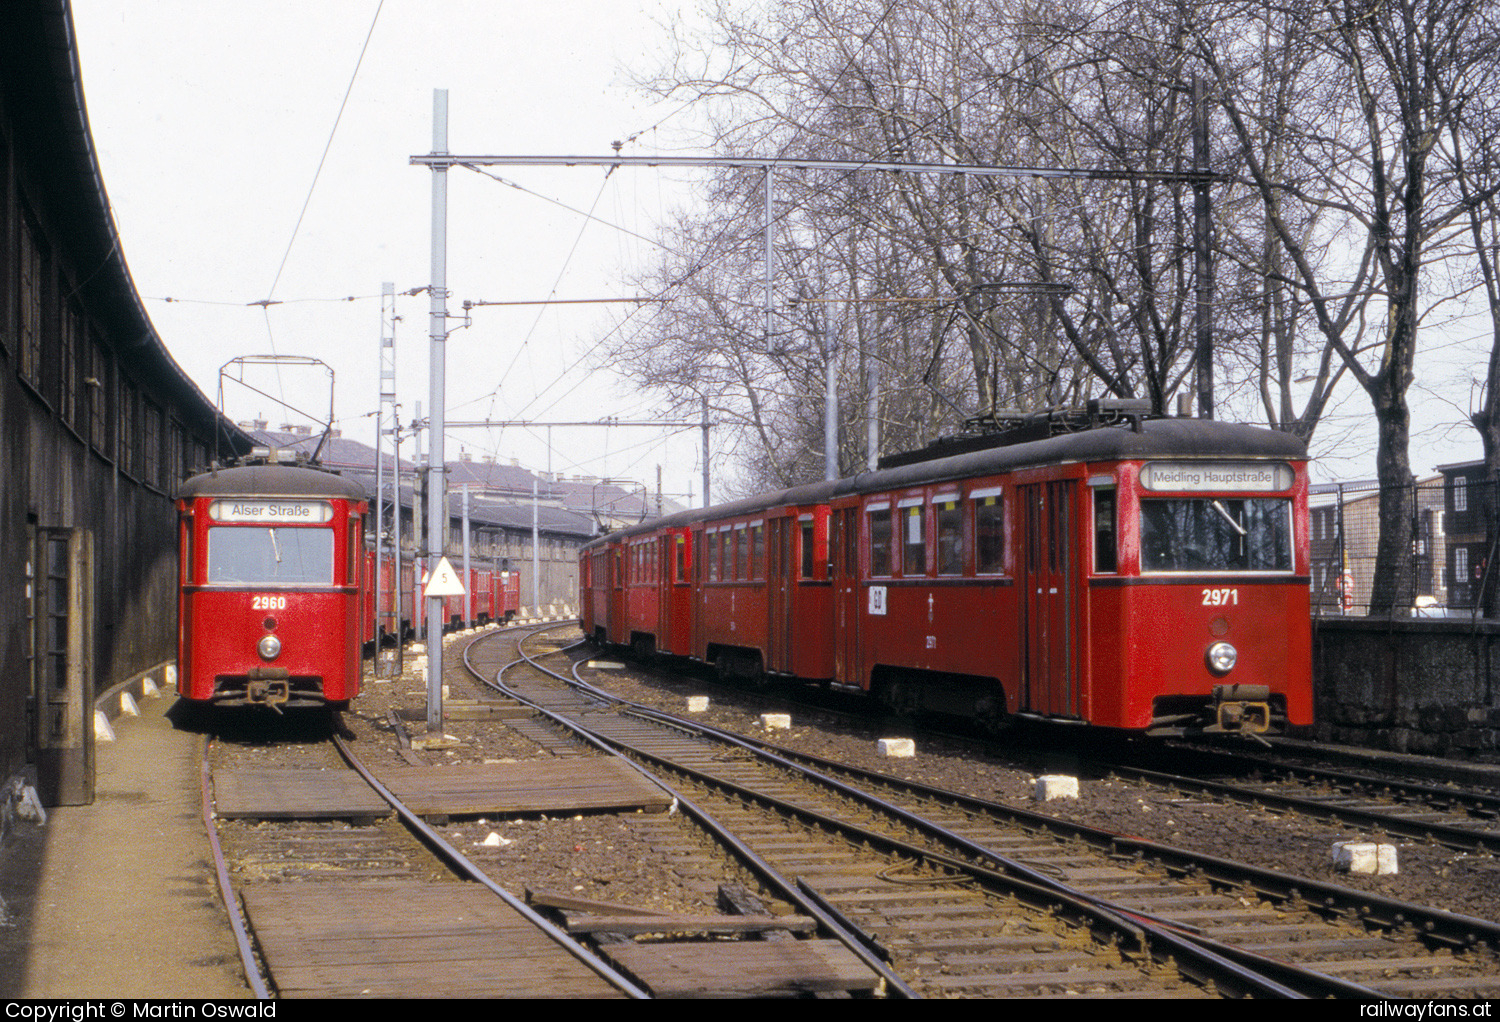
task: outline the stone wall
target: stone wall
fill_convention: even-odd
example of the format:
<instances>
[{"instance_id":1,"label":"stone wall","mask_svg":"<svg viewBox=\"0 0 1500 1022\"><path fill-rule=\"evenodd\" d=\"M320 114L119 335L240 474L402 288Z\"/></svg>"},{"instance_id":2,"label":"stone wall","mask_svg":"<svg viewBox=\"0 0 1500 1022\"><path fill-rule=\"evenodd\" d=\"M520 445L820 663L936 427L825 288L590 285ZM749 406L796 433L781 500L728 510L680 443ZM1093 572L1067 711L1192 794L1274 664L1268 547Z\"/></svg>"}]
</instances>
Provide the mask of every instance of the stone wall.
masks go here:
<instances>
[{"instance_id":1,"label":"stone wall","mask_svg":"<svg viewBox=\"0 0 1500 1022\"><path fill-rule=\"evenodd\" d=\"M1315 733L1320 740L1404 752L1456 757L1500 750L1500 621L1392 619L1324 618L1314 622Z\"/></svg>"}]
</instances>

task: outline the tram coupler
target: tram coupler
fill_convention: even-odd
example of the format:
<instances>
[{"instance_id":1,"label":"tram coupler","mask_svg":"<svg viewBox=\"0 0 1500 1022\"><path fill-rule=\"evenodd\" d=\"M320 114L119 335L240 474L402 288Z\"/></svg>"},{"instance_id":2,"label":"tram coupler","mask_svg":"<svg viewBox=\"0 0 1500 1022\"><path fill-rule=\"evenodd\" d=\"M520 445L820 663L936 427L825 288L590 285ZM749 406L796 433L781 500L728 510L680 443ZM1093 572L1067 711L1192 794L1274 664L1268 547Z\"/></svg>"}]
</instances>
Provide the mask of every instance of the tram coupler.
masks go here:
<instances>
[{"instance_id":1,"label":"tram coupler","mask_svg":"<svg viewBox=\"0 0 1500 1022\"><path fill-rule=\"evenodd\" d=\"M283 668L252 668L248 674L246 689L246 700L248 704L266 706L278 714L282 713L281 705L289 700L289 672Z\"/></svg>"},{"instance_id":2,"label":"tram coupler","mask_svg":"<svg viewBox=\"0 0 1500 1022\"><path fill-rule=\"evenodd\" d=\"M1213 690L1213 708L1215 712L1215 722L1204 731L1255 734L1267 732L1271 725L1270 688L1264 685L1216 685Z\"/></svg>"}]
</instances>

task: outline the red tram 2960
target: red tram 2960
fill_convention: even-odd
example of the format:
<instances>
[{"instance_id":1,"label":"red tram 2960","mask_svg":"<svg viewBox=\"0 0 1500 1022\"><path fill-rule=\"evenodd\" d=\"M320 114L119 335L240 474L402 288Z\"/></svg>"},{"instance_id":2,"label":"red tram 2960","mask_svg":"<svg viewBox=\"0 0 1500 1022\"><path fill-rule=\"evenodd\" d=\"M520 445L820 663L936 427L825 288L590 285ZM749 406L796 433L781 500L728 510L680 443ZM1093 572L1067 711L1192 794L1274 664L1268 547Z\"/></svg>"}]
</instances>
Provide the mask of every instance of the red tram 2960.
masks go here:
<instances>
[{"instance_id":1,"label":"red tram 2960","mask_svg":"<svg viewBox=\"0 0 1500 1022\"><path fill-rule=\"evenodd\" d=\"M1051 435L1050 416L1032 417L1008 441L985 438L884 461L880 470L657 519L604 536L582 549L582 627L595 640L704 660L729 678L791 677L869 693L901 710L928 709L998 721L1013 715L1041 716L1162 735L1201 732L1274 732L1312 723L1307 457L1303 443L1285 432L1203 420L1108 416L1095 406L1088 427Z\"/></svg>"},{"instance_id":2,"label":"red tram 2960","mask_svg":"<svg viewBox=\"0 0 1500 1022\"><path fill-rule=\"evenodd\" d=\"M369 506L361 484L321 470L279 465L252 465L197 475L185 481L178 492L179 546L178 694L185 698L207 704L288 707L346 706L359 692L362 662L361 649L369 607L362 519Z\"/></svg>"}]
</instances>

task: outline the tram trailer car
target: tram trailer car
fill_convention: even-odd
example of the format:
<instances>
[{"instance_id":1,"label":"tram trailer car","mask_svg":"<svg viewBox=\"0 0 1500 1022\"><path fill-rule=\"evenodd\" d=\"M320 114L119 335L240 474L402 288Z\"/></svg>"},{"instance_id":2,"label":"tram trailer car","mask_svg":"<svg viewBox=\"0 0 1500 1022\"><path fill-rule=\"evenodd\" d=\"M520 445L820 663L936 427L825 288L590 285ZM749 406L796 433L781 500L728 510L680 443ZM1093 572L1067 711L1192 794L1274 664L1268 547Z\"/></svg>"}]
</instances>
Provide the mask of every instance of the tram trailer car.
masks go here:
<instances>
[{"instance_id":1,"label":"tram trailer car","mask_svg":"<svg viewBox=\"0 0 1500 1022\"><path fill-rule=\"evenodd\" d=\"M371 611L362 519L368 507L364 489L356 482L316 469L275 465L257 465L220 470L186 479L179 491L179 602L178 693L187 699L219 705L260 705L275 708L345 705L359 693L362 662L361 649Z\"/></svg>"},{"instance_id":2,"label":"tram trailer car","mask_svg":"<svg viewBox=\"0 0 1500 1022\"><path fill-rule=\"evenodd\" d=\"M700 659L728 677L788 676L872 694L901 711L928 709L997 721L1013 715L1039 716L1161 735L1210 732L1275 732L1312 723L1307 467L1305 445L1287 433L1203 419L1135 419L1128 425L1112 425L923 460L642 523L595 540L581 551L582 627L598 641Z\"/></svg>"},{"instance_id":3,"label":"tram trailer car","mask_svg":"<svg viewBox=\"0 0 1500 1022\"><path fill-rule=\"evenodd\" d=\"M519 573L489 562L471 568L467 584L471 595L471 625L477 626L493 622L508 622L518 613L520 592ZM410 638L424 634L425 600L414 599L413 570L408 562L401 566L402 638ZM444 604L446 628L464 628L464 597L445 597ZM391 563L383 558L379 566L382 596L386 601L385 615L389 614ZM373 591L370 596L365 631L366 640L372 649L377 627L377 619ZM367 577L374 578L375 563L373 550L367 550ZM382 627L380 638L384 644L392 641L390 634Z\"/></svg>"}]
</instances>

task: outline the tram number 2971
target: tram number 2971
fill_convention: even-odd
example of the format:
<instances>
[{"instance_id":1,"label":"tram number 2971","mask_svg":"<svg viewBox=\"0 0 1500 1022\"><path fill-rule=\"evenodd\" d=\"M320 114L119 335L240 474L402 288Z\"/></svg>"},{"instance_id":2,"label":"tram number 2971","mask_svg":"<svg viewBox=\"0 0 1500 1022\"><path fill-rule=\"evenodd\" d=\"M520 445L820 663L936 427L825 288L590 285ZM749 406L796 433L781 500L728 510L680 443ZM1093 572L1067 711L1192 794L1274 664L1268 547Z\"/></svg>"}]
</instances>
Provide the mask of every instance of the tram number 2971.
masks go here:
<instances>
[{"instance_id":1,"label":"tram number 2971","mask_svg":"<svg viewBox=\"0 0 1500 1022\"><path fill-rule=\"evenodd\" d=\"M1234 588L1204 588L1202 606L1231 606L1238 605L1238 590Z\"/></svg>"},{"instance_id":2,"label":"tram number 2971","mask_svg":"<svg viewBox=\"0 0 1500 1022\"><path fill-rule=\"evenodd\" d=\"M283 595L258 595L253 597L252 610L285 610L287 605L287 598Z\"/></svg>"}]
</instances>

